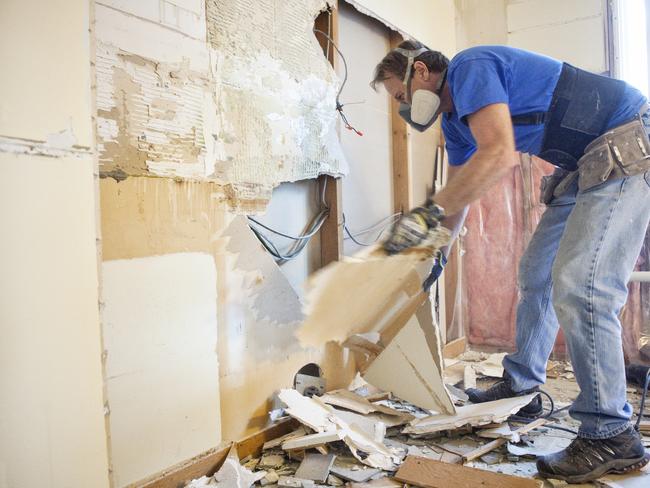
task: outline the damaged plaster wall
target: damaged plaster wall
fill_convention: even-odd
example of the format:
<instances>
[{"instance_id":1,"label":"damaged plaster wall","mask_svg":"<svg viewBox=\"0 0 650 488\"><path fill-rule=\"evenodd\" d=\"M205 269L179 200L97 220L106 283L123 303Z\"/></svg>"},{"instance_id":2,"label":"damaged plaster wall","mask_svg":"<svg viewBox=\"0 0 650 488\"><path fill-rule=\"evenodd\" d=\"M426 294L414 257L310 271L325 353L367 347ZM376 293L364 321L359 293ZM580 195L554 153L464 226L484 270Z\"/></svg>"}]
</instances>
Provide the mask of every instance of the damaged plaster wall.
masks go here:
<instances>
[{"instance_id":1,"label":"damaged plaster wall","mask_svg":"<svg viewBox=\"0 0 650 488\"><path fill-rule=\"evenodd\" d=\"M97 229L94 174L97 162L93 153L90 81L89 2L82 0L54 0L46 2L0 1L0 62L3 67L0 79L0 224L2 228L0 263L3 275L0 291L0 474L0 487L38 487L103 488L110 486L105 424L98 297Z\"/></svg>"},{"instance_id":2,"label":"damaged plaster wall","mask_svg":"<svg viewBox=\"0 0 650 488\"><path fill-rule=\"evenodd\" d=\"M210 290L217 310L217 349L211 357L219 362L217 402L213 363L206 361L203 366L176 364L183 371L192 372L196 385L203 384L201 395L193 398L179 397L176 404L180 418L166 433L167 438L175 440L165 448L171 453L177 440L192 438L182 413L187 412L192 418L212 414L221 421L221 439L226 440L238 439L264 426L267 421L271 395L278 389L292 386L294 374L307 362L320 363L331 387L345 387L353 374L353 363L342 349L328 346L309 349L299 347L293 333L302 316L298 296L278 267L247 227L245 220L231 214L220 185L211 182L177 181L167 178L131 177L119 183L112 179L101 179L101 196L104 268L117 261L136 266L140 258L160 260L178 253L202 253L213 262L216 270ZM126 350L135 339L144 357L156 357L164 349L158 342L145 340L141 333L123 331L115 337L110 329L105 332L110 363L111 349ZM117 464L128 451L126 431L112 429L113 449L125 449L114 453L114 470L134 470L125 460L121 469ZM159 321L154 313L144 316L139 326L157 329L163 337L182 326L177 322ZM127 396L112 396L109 377L109 400L112 410L130 411L131 403ZM156 376L158 388L174 391L179 378ZM187 341L212 340L210 328L204 328L188 334ZM133 425L149 422L151 416L143 408L131 412ZM129 387L147 389L151 383L139 372L139 381ZM204 446L201 441L184 446L198 454ZM177 453L175 462L184 460L187 456ZM189 318L201 319L187 309ZM184 305L194 303L189 296ZM204 279L203 292L209 284ZM120 289L115 282L111 289ZM215 436L214 446L220 442Z\"/></svg>"},{"instance_id":3,"label":"damaged plaster wall","mask_svg":"<svg viewBox=\"0 0 650 488\"><path fill-rule=\"evenodd\" d=\"M312 30L315 16L327 6L324 0L294 1L268 0L263 5L235 0L149 0L138 2L102 0L96 6L98 131L101 169L103 175L121 179L129 175L150 175L215 181L223 185L235 208L260 210L271 195L271 190L281 182L312 178L322 173L339 175L347 171L336 133L335 96L339 86L336 76L324 57Z\"/></svg>"}]
</instances>

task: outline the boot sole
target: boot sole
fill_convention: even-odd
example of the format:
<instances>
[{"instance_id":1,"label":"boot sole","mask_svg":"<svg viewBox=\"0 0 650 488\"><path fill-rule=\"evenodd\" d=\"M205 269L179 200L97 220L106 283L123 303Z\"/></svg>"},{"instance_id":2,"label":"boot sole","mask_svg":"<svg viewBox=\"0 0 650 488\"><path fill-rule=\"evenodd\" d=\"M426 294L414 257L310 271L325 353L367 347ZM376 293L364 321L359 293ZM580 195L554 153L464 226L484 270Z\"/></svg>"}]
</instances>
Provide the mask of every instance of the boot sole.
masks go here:
<instances>
[{"instance_id":1,"label":"boot sole","mask_svg":"<svg viewBox=\"0 0 650 488\"><path fill-rule=\"evenodd\" d=\"M555 473L547 473L543 471L539 471L540 475L545 478L559 479L571 484L582 483L593 481L607 474L623 474L642 469L645 466L650 462L650 453L646 452L641 458L629 459L613 460L598 467L592 471L583 475L566 476Z\"/></svg>"}]
</instances>

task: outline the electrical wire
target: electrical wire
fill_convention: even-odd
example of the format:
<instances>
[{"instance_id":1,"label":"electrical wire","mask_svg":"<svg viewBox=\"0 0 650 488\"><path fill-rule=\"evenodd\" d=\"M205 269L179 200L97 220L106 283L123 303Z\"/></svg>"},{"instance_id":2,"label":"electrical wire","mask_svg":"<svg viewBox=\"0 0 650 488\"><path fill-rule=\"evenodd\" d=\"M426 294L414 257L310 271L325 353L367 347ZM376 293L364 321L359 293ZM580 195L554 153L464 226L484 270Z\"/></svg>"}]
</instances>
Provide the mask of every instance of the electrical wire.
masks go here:
<instances>
[{"instance_id":1,"label":"electrical wire","mask_svg":"<svg viewBox=\"0 0 650 488\"><path fill-rule=\"evenodd\" d=\"M650 385L650 369L647 370L645 380L638 416L635 424L635 428L638 432L640 429L640 423L644 415L645 405L649 387Z\"/></svg>"},{"instance_id":2,"label":"electrical wire","mask_svg":"<svg viewBox=\"0 0 650 488\"><path fill-rule=\"evenodd\" d=\"M336 95L336 108L346 129L353 131L359 136L363 136L363 133L350 124L350 123L343 111L344 104L340 103L340 96L348 78L348 69L347 62L343 54L329 34L319 29L313 29L313 33L318 33L324 36L328 41L328 50L330 44L332 45L339 55L343 63L344 71L343 79Z\"/></svg>"},{"instance_id":3,"label":"electrical wire","mask_svg":"<svg viewBox=\"0 0 650 488\"><path fill-rule=\"evenodd\" d=\"M343 228L349 239L353 241L357 245L366 247L373 245L378 242L386 229L394 224L394 223L401 214L400 212L384 218L372 226L366 229L353 234L352 233L346 223L346 218L344 212L342 216L343 220ZM374 241L370 242L363 242L358 240L357 236L371 232L377 229L380 225L389 220L389 222L384 224Z\"/></svg>"}]
</instances>

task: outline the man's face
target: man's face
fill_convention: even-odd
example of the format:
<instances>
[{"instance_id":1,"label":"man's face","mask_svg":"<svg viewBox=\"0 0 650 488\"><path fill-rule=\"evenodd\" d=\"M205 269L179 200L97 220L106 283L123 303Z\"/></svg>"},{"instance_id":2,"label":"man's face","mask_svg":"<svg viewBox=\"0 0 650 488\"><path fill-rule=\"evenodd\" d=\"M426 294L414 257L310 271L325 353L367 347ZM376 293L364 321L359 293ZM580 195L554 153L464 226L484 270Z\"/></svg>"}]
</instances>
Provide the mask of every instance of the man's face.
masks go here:
<instances>
[{"instance_id":1,"label":"man's face","mask_svg":"<svg viewBox=\"0 0 650 488\"><path fill-rule=\"evenodd\" d=\"M400 103L411 104L412 93L420 89L425 89L431 91L435 91L436 85L440 74L433 73L429 72L425 64L417 60L413 65L410 83L410 90L404 85L403 80L393 75L384 81L384 86L390 95Z\"/></svg>"}]
</instances>

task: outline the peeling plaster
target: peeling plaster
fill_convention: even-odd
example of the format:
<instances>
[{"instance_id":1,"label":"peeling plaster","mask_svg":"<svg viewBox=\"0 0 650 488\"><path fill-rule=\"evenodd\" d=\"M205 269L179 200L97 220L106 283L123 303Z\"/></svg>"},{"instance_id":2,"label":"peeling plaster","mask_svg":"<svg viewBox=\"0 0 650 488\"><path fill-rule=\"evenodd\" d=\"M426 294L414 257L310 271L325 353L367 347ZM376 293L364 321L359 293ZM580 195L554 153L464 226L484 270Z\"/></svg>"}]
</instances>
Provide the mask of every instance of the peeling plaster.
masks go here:
<instances>
[{"instance_id":1,"label":"peeling plaster","mask_svg":"<svg viewBox=\"0 0 650 488\"><path fill-rule=\"evenodd\" d=\"M229 0L211 0L207 2L202 33L195 21L186 24L182 33L169 27L169 20L141 7L126 13L127 5L112 0L97 10L97 130L101 176L143 175L214 181L225 186L232 208L239 211L259 210L266 204L274 187L283 182L312 178L320 174L341 175L348 171L338 138L335 99L339 84L335 73L325 58L312 30L315 17L329 4L323 0L267 0L258 3ZM149 47L153 39L173 48L162 51Z\"/></svg>"}]
</instances>

